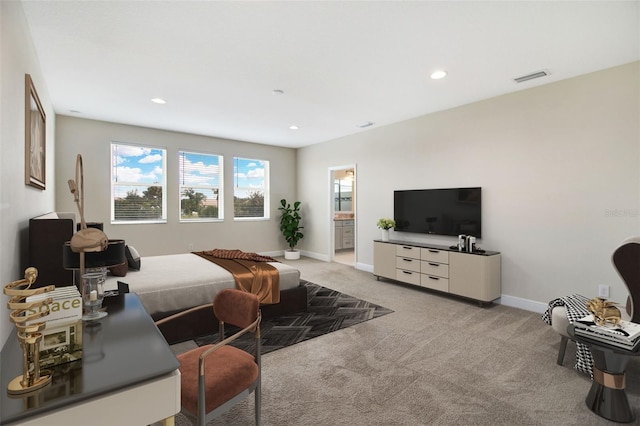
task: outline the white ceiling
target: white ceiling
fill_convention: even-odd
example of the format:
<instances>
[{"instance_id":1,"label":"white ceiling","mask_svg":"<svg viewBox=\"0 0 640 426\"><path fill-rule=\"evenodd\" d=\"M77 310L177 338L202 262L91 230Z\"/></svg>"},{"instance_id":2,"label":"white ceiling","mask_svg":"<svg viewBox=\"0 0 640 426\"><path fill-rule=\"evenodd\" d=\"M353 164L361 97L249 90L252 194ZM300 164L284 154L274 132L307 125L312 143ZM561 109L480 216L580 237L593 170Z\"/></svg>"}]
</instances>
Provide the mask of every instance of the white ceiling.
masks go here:
<instances>
[{"instance_id":1,"label":"white ceiling","mask_svg":"<svg viewBox=\"0 0 640 426\"><path fill-rule=\"evenodd\" d=\"M304 146L367 130L357 126L368 121L375 123L370 129L445 109L627 63L640 59L639 1L349 1L257 1L26 1L22 2L55 112L60 114L288 147ZM544 69L552 75L516 85L513 78ZM428 74L437 69L445 69L449 75L443 80L431 80ZM168 100L164 106L150 102L154 96ZM288 130L294 123L300 130ZM285 94L272 94L276 88Z\"/></svg>"}]
</instances>

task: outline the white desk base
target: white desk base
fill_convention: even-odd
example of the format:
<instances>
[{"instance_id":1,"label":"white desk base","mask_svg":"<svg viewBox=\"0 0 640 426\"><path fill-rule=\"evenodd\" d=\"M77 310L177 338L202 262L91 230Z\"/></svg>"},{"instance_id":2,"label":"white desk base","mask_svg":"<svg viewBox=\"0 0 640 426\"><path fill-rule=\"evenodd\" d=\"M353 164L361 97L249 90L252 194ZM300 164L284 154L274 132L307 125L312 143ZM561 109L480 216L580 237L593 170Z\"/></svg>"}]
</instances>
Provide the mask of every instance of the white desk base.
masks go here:
<instances>
[{"instance_id":1,"label":"white desk base","mask_svg":"<svg viewBox=\"0 0 640 426\"><path fill-rule=\"evenodd\" d=\"M174 426L174 416L181 411L180 378L180 373L178 369L167 375L116 391L104 395L79 404L66 407L43 415L30 418L24 423L19 422L14 424L28 426L57 425L72 426L101 425L138 426L149 425L159 421L166 426Z\"/></svg>"}]
</instances>

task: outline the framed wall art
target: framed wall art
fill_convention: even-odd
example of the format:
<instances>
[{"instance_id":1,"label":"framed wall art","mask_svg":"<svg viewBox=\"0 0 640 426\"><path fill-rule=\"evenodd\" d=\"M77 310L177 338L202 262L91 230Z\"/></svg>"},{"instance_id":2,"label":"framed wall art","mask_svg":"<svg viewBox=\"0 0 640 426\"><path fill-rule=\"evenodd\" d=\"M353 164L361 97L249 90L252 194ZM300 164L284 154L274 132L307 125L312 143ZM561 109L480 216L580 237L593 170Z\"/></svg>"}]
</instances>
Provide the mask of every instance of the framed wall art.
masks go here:
<instances>
[{"instance_id":1,"label":"framed wall art","mask_svg":"<svg viewBox=\"0 0 640 426\"><path fill-rule=\"evenodd\" d=\"M25 74L25 178L25 184L44 190L46 187L46 117L33 82L29 74Z\"/></svg>"}]
</instances>

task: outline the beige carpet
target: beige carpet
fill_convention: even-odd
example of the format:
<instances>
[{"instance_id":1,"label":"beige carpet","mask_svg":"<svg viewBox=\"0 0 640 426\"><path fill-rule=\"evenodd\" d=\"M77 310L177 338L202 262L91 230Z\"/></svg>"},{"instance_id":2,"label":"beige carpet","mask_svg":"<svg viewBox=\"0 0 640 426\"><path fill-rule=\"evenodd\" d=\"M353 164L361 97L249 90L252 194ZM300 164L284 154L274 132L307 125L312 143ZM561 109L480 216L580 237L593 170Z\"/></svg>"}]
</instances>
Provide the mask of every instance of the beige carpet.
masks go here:
<instances>
[{"instance_id":1,"label":"beige carpet","mask_svg":"<svg viewBox=\"0 0 640 426\"><path fill-rule=\"evenodd\" d=\"M263 355L263 425L595 425L612 424L592 413L584 403L591 381L572 369L575 358L575 345L570 341L563 366L556 365L559 337L541 319L539 314L498 305L484 309L471 302L386 281L377 281L371 274L340 264L305 259L288 263L299 268L304 279L392 309L394 313ZM208 425L253 425L253 395L226 414ZM636 416L640 416L640 360L634 359L628 368L627 389L630 403ZM180 414L175 423L180 426L190 424ZM179 352L193 345L187 343L173 348Z\"/></svg>"}]
</instances>

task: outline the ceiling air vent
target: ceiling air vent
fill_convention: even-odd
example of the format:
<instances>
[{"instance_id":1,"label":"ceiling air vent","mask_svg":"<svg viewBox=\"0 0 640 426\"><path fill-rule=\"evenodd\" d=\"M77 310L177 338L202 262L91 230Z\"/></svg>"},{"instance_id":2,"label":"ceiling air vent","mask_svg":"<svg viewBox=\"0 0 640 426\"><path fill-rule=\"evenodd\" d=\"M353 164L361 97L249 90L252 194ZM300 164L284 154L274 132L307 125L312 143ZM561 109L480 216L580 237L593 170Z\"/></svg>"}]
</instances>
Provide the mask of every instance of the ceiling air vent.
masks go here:
<instances>
[{"instance_id":1,"label":"ceiling air vent","mask_svg":"<svg viewBox=\"0 0 640 426\"><path fill-rule=\"evenodd\" d=\"M550 74L548 71L544 70L536 72L526 75L515 78L514 79L515 82L520 83L534 79L546 76Z\"/></svg>"}]
</instances>

